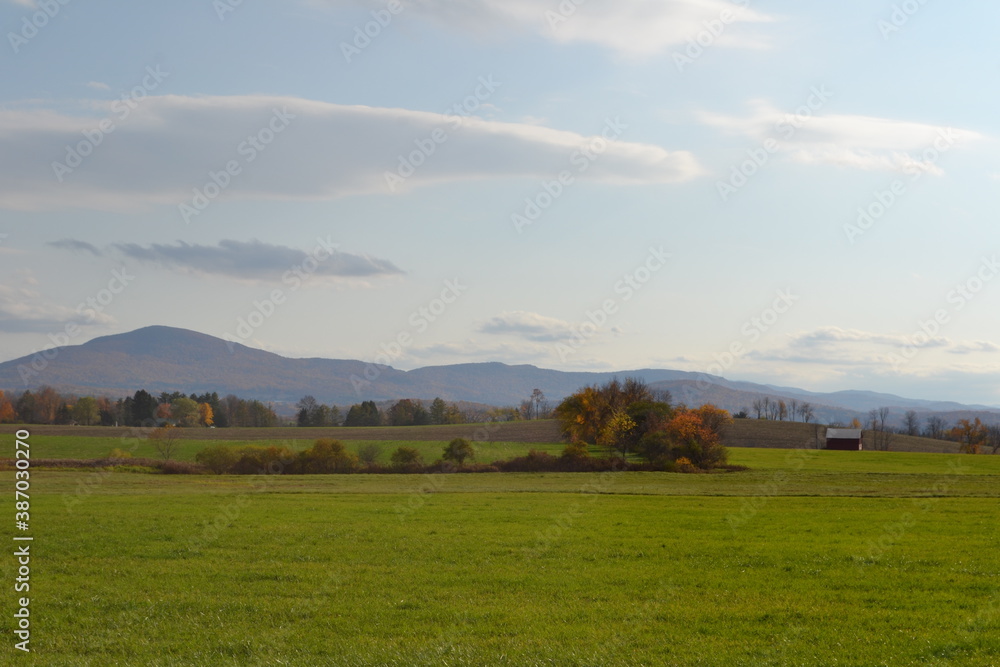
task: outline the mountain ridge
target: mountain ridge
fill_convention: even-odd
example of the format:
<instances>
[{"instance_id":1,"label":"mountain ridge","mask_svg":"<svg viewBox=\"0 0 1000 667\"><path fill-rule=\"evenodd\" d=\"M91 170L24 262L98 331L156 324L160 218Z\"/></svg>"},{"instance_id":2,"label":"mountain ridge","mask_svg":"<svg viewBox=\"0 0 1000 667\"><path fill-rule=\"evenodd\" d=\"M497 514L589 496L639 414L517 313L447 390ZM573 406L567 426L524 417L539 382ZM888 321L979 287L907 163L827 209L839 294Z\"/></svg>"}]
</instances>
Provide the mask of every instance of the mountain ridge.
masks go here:
<instances>
[{"instance_id":1,"label":"mountain ridge","mask_svg":"<svg viewBox=\"0 0 1000 667\"><path fill-rule=\"evenodd\" d=\"M553 404L584 386L630 376L641 378L654 388L670 391L675 400L688 403L711 402L729 410L750 409L755 396L812 402L818 420L847 421L878 406L929 413L983 415L1000 422L1000 408L909 398L863 390L849 390L827 393L741 381L686 371L646 368L608 372L548 370L529 364L508 365L501 362L479 362L421 367L407 371L353 359L290 358L186 329L155 324L128 332L98 337L83 344L56 348L43 358L40 353L0 363L0 387L13 390L33 389L46 384L66 392L122 396L143 388L152 392L168 391L236 393L242 397L291 404L309 393L322 402L344 405L366 400L429 399L439 396L447 400L499 405L517 405L539 387Z\"/></svg>"}]
</instances>

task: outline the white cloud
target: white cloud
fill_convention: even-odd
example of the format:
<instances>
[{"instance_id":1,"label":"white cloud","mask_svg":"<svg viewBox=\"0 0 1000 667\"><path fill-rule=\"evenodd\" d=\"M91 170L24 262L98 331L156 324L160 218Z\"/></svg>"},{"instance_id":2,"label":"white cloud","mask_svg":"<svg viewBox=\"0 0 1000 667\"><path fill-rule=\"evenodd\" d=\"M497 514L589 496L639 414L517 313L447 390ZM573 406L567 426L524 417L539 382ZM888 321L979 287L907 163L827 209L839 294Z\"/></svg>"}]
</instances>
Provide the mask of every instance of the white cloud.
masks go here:
<instances>
[{"instance_id":1,"label":"white cloud","mask_svg":"<svg viewBox=\"0 0 1000 667\"><path fill-rule=\"evenodd\" d=\"M492 318L480 326L479 331L485 333L504 335L505 334L514 335L535 342L556 342L565 340L574 335L574 325L569 322L526 311L503 312L500 316Z\"/></svg>"},{"instance_id":2,"label":"white cloud","mask_svg":"<svg viewBox=\"0 0 1000 667\"><path fill-rule=\"evenodd\" d=\"M536 0L409 0L401 16L417 16L456 29L480 34L502 32L529 32L560 44L580 43L595 44L628 58L646 58L686 44L706 29L705 22L717 22L723 28L715 43L722 46L756 48L767 45L761 38L745 34L739 24L771 22L773 18L727 0L567 0L540 3ZM364 7L378 10L386 7L383 0L312 0L312 4L339 7ZM724 12L732 13L726 14L727 24L720 22Z\"/></svg>"},{"instance_id":3,"label":"white cloud","mask_svg":"<svg viewBox=\"0 0 1000 667\"><path fill-rule=\"evenodd\" d=\"M9 333L56 333L62 331L70 323L80 326L113 324L116 320L104 313L99 313L91 309L84 309L80 312L67 306L51 302L35 288L39 281L30 273L22 273L17 281L7 280L0 284L0 332Z\"/></svg>"},{"instance_id":4,"label":"white cloud","mask_svg":"<svg viewBox=\"0 0 1000 667\"><path fill-rule=\"evenodd\" d=\"M457 117L403 109L337 105L297 98L258 96L203 97L163 96L147 98L126 116L121 101L90 103L116 127L110 134L95 133L101 118L65 115L52 111L0 110L0 207L31 210L70 208L128 210L150 204L178 205L191 202L195 188L205 188L210 172L220 173L231 160L240 170L218 198L321 199L364 193L391 193L385 174L397 172L401 159L412 154L423 164L396 191L423 185L471 179L514 177L550 178L561 169L571 169L570 156L596 138L540 126ZM692 154L648 144L610 141L605 151L577 179L620 184L676 183L702 175L703 171ZM70 145L90 153L76 169L57 180L54 163L66 161ZM267 126L282 112L293 116L281 133L273 134ZM259 136L273 141L257 150L249 141ZM420 156L417 142L433 146L433 154ZM430 138L435 131L443 132L447 140L435 144Z\"/></svg>"},{"instance_id":5,"label":"white cloud","mask_svg":"<svg viewBox=\"0 0 1000 667\"><path fill-rule=\"evenodd\" d=\"M97 90L105 91L110 90L110 86L105 83L97 81L88 81L85 85L90 88Z\"/></svg>"},{"instance_id":6,"label":"white cloud","mask_svg":"<svg viewBox=\"0 0 1000 667\"><path fill-rule=\"evenodd\" d=\"M855 115L822 115L821 110L814 115L794 116L762 100L750 102L748 115L736 116L705 112L698 114L699 121L728 133L744 136L762 144L769 139L776 141L777 150L793 161L804 164L827 164L868 171L897 171L911 174L928 173L939 175L944 173L938 163L940 156L955 148L985 138L981 134L973 131L930 125L911 121Z\"/></svg>"}]
</instances>

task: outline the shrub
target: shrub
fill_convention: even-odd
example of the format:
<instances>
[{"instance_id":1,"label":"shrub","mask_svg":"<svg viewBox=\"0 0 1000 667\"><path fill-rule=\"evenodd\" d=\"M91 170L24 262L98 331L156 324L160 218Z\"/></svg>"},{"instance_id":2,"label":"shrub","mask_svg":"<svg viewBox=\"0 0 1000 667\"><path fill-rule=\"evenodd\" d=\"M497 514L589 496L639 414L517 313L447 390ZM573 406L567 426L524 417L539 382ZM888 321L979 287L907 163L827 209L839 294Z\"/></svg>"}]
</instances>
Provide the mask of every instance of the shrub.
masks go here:
<instances>
[{"instance_id":1,"label":"shrub","mask_svg":"<svg viewBox=\"0 0 1000 667\"><path fill-rule=\"evenodd\" d=\"M566 460L577 461L590 458L590 454L587 445L582 442L572 442L567 444L562 453L561 458Z\"/></svg>"},{"instance_id":2,"label":"shrub","mask_svg":"<svg viewBox=\"0 0 1000 667\"><path fill-rule=\"evenodd\" d=\"M299 468L297 472L312 474L348 473L355 469L358 461L355 455L347 451L343 443L338 440L326 439L315 440L313 447L300 453L298 457Z\"/></svg>"},{"instance_id":3,"label":"shrub","mask_svg":"<svg viewBox=\"0 0 1000 667\"><path fill-rule=\"evenodd\" d=\"M296 454L286 447L271 446L267 447L255 446L246 446L239 450L240 457L233 468L233 472L240 474L283 474L288 467L296 461Z\"/></svg>"},{"instance_id":4,"label":"shrub","mask_svg":"<svg viewBox=\"0 0 1000 667\"><path fill-rule=\"evenodd\" d=\"M164 474L199 474L203 470L197 465L190 462L182 461L166 460L159 465L160 472Z\"/></svg>"},{"instance_id":5,"label":"shrub","mask_svg":"<svg viewBox=\"0 0 1000 667\"><path fill-rule=\"evenodd\" d=\"M443 459L447 461L456 461L459 465L463 464L466 459L475 459L475 454L474 450L470 442L463 438L455 438L444 448Z\"/></svg>"},{"instance_id":6,"label":"shrub","mask_svg":"<svg viewBox=\"0 0 1000 667\"><path fill-rule=\"evenodd\" d=\"M422 464L422 456L418 450L413 448L400 446L392 454L390 458L392 465L399 469L409 469L417 467Z\"/></svg>"},{"instance_id":7,"label":"shrub","mask_svg":"<svg viewBox=\"0 0 1000 667\"><path fill-rule=\"evenodd\" d=\"M215 474L228 474L233 472L236 465L240 458L240 452L231 446L223 445L213 445L198 452L195 457L196 461L205 466Z\"/></svg>"},{"instance_id":8,"label":"shrub","mask_svg":"<svg viewBox=\"0 0 1000 667\"><path fill-rule=\"evenodd\" d=\"M373 443L368 443L358 446L358 457L361 462L370 467L376 464L381 455L382 449L380 445Z\"/></svg>"},{"instance_id":9,"label":"shrub","mask_svg":"<svg viewBox=\"0 0 1000 667\"><path fill-rule=\"evenodd\" d=\"M113 448L110 452L107 457L109 459L129 459L133 457L133 453L117 448Z\"/></svg>"}]
</instances>

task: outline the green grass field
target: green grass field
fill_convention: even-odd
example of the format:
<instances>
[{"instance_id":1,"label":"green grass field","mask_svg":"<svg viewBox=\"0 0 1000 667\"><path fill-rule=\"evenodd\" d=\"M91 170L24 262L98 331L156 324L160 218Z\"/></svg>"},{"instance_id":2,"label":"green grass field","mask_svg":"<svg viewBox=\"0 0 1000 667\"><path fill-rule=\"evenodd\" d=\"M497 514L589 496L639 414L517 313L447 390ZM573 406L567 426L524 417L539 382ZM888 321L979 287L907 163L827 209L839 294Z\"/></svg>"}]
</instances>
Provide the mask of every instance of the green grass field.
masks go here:
<instances>
[{"instance_id":1,"label":"green grass field","mask_svg":"<svg viewBox=\"0 0 1000 667\"><path fill-rule=\"evenodd\" d=\"M653 665L763 666L1000 665L1000 457L739 449L731 457L751 471L711 475L652 473L415 475L263 477L182 476L38 470L32 480L32 655L16 655L17 663L47 665ZM0 576L13 583L16 559L0 557ZM0 663L15 664L10 634L0 648ZM6 624L13 628L14 592L8 592ZM13 490L13 472L3 472L0 483ZM3 506L13 516L12 492Z\"/></svg>"}]
</instances>

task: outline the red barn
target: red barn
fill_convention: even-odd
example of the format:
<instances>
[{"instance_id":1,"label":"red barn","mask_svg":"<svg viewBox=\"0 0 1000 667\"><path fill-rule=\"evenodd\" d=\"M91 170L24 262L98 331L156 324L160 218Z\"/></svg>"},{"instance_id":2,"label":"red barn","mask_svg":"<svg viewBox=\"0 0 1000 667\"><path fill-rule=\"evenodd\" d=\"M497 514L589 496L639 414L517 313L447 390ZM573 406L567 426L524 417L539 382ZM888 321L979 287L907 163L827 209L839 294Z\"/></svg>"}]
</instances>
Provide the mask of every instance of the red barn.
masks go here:
<instances>
[{"instance_id":1,"label":"red barn","mask_svg":"<svg viewBox=\"0 0 1000 667\"><path fill-rule=\"evenodd\" d=\"M862 429L837 429L829 428L826 433L826 449L830 450L853 451L861 451L863 448Z\"/></svg>"}]
</instances>

